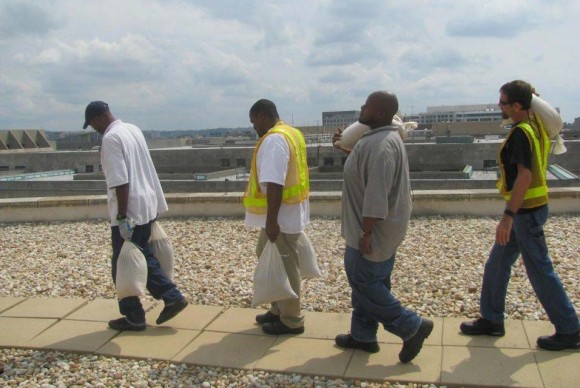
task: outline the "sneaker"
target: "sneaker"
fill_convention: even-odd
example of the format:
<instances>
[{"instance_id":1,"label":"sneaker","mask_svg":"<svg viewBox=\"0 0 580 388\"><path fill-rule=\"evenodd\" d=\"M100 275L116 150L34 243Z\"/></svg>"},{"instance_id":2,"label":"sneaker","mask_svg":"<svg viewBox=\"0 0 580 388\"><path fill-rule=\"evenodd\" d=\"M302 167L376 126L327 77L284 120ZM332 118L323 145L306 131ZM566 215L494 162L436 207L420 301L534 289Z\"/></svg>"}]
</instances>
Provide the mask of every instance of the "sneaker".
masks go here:
<instances>
[{"instance_id":1,"label":"sneaker","mask_svg":"<svg viewBox=\"0 0 580 388\"><path fill-rule=\"evenodd\" d=\"M121 318L114 320L109 321L108 324L109 327L115 330L122 331L144 331L146 328L146 322L140 323L134 323L130 321L125 317L121 317Z\"/></svg>"},{"instance_id":2,"label":"sneaker","mask_svg":"<svg viewBox=\"0 0 580 388\"><path fill-rule=\"evenodd\" d=\"M280 320L280 316L274 314L269 311L268 312L264 314L260 314L255 317L257 323L261 325L265 323L270 323L279 322Z\"/></svg>"},{"instance_id":3,"label":"sneaker","mask_svg":"<svg viewBox=\"0 0 580 388\"><path fill-rule=\"evenodd\" d=\"M478 319L473 321L461 323L460 328L461 332L467 335L484 335L501 337L505 335L505 329L503 323L499 324L495 324L490 321L483 318Z\"/></svg>"},{"instance_id":4,"label":"sneaker","mask_svg":"<svg viewBox=\"0 0 580 388\"><path fill-rule=\"evenodd\" d=\"M403 346L401 351L399 354L399 360L403 363L408 363L416 357L420 351L426 338L428 338L434 327L434 323L430 320L423 318L417 332L414 336L407 340L403 342Z\"/></svg>"},{"instance_id":5,"label":"sneaker","mask_svg":"<svg viewBox=\"0 0 580 388\"><path fill-rule=\"evenodd\" d=\"M275 335L288 334L300 334L304 333L304 327L292 328L288 327L280 321L275 322L264 323L262 326L262 331L267 334Z\"/></svg>"},{"instance_id":6,"label":"sneaker","mask_svg":"<svg viewBox=\"0 0 580 388\"><path fill-rule=\"evenodd\" d=\"M335 344L340 347L343 348L359 349L371 353L377 353L380 349L379 345L377 341L367 342L359 341L353 338L351 334L340 334L335 337Z\"/></svg>"},{"instance_id":7,"label":"sneaker","mask_svg":"<svg viewBox=\"0 0 580 388\"><path fill-rule=\"evenodd\" d=\"M187 300L183 297L182 299L170 304L165 304L164 308L155 322L159 325L173 318L183 310L188 304Z\"/></svg>"},{"instance_id":8,"label":"sneaker","mask_svg":"<svg viewBox=\"0 0 580 388\"><path fill-rule=\"evenodd\" d=\"M542 349L549 350L557 351L567 349L567 348L574 349L580 348L580 332L573 334L556 334L549 336L542 336L537 339L537 346Z\"/></svg>"}]
</instances>

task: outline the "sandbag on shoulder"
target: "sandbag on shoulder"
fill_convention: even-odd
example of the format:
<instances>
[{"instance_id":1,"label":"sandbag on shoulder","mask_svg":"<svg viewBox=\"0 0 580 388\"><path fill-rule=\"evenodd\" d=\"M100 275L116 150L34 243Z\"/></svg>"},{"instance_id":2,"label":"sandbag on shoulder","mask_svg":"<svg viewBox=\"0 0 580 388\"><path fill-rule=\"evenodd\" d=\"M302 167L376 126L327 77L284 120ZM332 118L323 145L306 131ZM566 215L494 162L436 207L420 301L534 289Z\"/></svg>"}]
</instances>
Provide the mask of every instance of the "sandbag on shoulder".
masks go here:
<instances>
[{"instance_id":1,"label":"sandbag on shoulder","mask_svg":"<svg viewBox=\"0 0 580 388\"><path fill-rule=\"evenodd\" d=\"M361 137L365 134L370 131L370 127L357 121L343 130L341 134L341 138L336 144L344 151L350 152ZM403 122L399 116L395 115L393 118L392 125L396 127L401 138L405 140L410 132L418 127L418 122Z\"/></svg>"},{"instance_id":2,"label":"sandbag on shoulder","mask_svg":"<svg viewBox=\"0 0 580 388\"><path fill-rule=\"evenodd\" d=\"M550 104L538 96L534 94L532 94L531 109L533 115L539 117L539 124L543 127L549 138L553 141L551 149L551 153L558 155L567 152L564 142L560 134L563 127L563 122L560 115L557 110L550 105Z\"/></svg>"}]
</instances>

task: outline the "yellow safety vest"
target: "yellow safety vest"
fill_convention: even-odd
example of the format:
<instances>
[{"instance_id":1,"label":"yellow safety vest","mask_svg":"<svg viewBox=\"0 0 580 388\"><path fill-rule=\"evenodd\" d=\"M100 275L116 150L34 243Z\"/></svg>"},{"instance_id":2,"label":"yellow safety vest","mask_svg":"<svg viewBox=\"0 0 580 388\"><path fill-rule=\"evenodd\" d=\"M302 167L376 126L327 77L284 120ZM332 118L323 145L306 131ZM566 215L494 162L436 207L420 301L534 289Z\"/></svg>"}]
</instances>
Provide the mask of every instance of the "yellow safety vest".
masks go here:
<instances>
[{"instance_id":1,"label":"yellow safety vest","mask_svg":"<svg viewBox=\"0 0 580 388\"><path fill-rule=\"evenodd\" d=\"M278 121L273 128L268 131L258 142L254 151L251 164L251 171L247 187L244 194L243 203L248 212L256 214L263 214L267 213L267 195L261 191L258 179L256 161L259 148L266 137L272 134L278 133L283 135L289 146L290 152L290 156L286 178L283 190L282 202L288 204L297 204L302 202L309 197L309 177L307 161L306 148L304 137L300 131L280 121Z\"/></svg>"},{"instance_id":2,"label":"yellow safety vest","mask_svg":"<svg viewBox=\"0 0 580 388\"><path fill-rule=\"evenodd\" d=\"M520 122L511 129L499 150L498 155L499 164L501 171L501 175L497 185L500 192L508 202L511 197L511 191L507 191L506 186L506 176L501 157L502 151L513 132L517 127L521 128L526 135L532 147L532 180L525 194L521 208L534 208L548 203L548 189L546 175L550 145L549 139L545 130L543 127L543 123L539 117L534 117L534 127L528 122Z\"/></svg>"}]
</instances>

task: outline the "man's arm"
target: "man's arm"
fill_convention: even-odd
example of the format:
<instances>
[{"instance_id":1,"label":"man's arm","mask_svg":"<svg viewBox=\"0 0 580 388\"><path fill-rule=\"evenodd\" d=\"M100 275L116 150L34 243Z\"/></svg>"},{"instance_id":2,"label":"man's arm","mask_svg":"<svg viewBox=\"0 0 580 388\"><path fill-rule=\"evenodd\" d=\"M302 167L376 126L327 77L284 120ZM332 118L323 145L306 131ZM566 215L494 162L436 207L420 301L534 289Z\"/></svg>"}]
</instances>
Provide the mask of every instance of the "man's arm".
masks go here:
<instances>
[{"instance_id":1,"label":"man's arm","mask_svg":"<svg viewBox=\"0 0 580 388\"><path fill-rule=\"evenodd\" d=\"M128 206L129 190L129 183L127 183L116 187L115 188L118 205L118 209L117 214L121 216L125 216L126 218Z\"/></svg>"},{"instance_id":2,"label":"man's arm","mask_svg":"<svg viewBox=\"0 0 580 388\"><path fill-rule=\"evenodd\" d=\"M277 238L280 232L278 221L278 216L280 207L282 202L283 190L283 186L272 182L267 182L267 202L268 206L267 210L266 225L265 231L270 241L274 242Z\"/></svg>"},{"instance_id":3,"label":"man's arm","mask_svg":"<svg viewBox=\"0 0 580 388\"><path fill-rule=\"evenodd\" d=\"M377 220L376 218L364 217L363 216L363 220L361 228L361 236L359 239L359 250L364 254L372 254L371 241L371 236L374 224Z\"/></svg>"},{"instance_id":4,"label":"man's arm","mask_svg":"<svg viewBox=\"0 0 580 388\"><path fill-rule=\"evenodd\" d=\"M511 197L506 206L509 210L515 213L518 211L524 200L525 194L531 184L532 178L532 171L524 166L523 164L517 163L518 172L512 191ZM501 245L505 245L509 242L509 238L513 223L513 218L505 213L501 219L496 229L496 242Z\"/></svg>"},{"instance_id":5,"label":"man's arm","mask_svg":"<svg viewBox=\"0 0 580 388\"><path fill-rule=\"evenodd\" d=\"M114 188L116 192L118 206L117 217L119 232L123 239L128 241L132 240L133 230L134 225L132 220L127 217L127 213L129 193L129 184L128 183L121 185Z\"/></svg>"}]
</instances>

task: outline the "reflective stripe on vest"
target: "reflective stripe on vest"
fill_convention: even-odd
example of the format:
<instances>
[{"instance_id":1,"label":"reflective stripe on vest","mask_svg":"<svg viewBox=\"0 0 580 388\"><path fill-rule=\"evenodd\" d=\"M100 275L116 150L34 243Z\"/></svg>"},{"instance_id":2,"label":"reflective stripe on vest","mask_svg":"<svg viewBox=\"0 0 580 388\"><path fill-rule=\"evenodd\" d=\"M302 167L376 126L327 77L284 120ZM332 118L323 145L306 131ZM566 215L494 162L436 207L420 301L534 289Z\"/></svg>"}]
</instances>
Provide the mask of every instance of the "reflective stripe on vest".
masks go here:
<instances>
[{"instance_id":1,"label":"reflective stripe on vest","mask_svg":"<svg viewBox=\"0 0 580 388\"><path fill-rule=\"evenodd\" d=\"M541 121L536 120L537 128L537 134L529 123L525 122L519 123L511 130L506 139L500 148L498 158L500 161L501 176L497 184L498 189L508 202L511 198L511 191L506 190L505 172L501 158L501 152L516 127L521 128L532 145L532 181L524 196L524 200L521 207L524 208L531 208L543 205L548 202L548 191L546 173L548 163L549 141Z\"/></svg>"},{"instance_id":2,"label":"reflective stripe on vest","mask_svg":"<svg viewBox=\"0 0 580 388\"><path fill-rule=\"evenodd\" d=\"M261 191L258 179L256 162L259 148L266 137L272 134L278 133L283 135L289 147L290 153L289 166L282 195L282 202L288 204L297 204L302 202L309 197L309 180L305 140L300 131L287 125L280 121L262 137L257 144L252 157L250 176L246 190L244 194L243 203L248 212L256 214L263 214L267 213L267 195Z\"/></svg>"}]
</instances>

